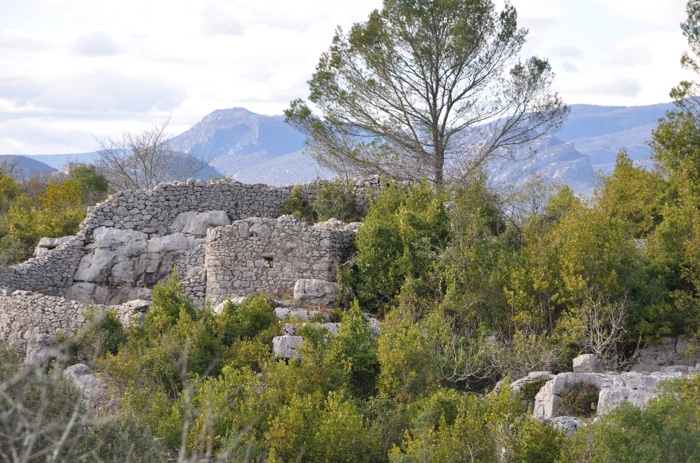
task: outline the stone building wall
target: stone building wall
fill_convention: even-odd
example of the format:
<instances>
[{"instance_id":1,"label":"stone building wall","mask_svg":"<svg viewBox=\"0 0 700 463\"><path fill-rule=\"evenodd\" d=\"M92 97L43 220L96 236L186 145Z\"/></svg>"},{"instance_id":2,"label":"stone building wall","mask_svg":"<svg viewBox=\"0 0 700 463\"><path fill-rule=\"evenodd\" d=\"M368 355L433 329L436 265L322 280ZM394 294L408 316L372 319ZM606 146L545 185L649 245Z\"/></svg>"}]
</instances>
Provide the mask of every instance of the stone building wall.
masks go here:
<instances>
[{"instance_id":1,"label":"stone building wall","mask_svg":"<svg viewBox=\"0 0 700 463\"><path fill-rule=\"evenodd\" d=\"M207 236L205 266L206 275L207 299L214 305L231 296L243 296L257 292L267 293L278 296L292 296L295 282L300 279L317 279L335 281L336 267L354 238L354 225L336 224L327 222L309 226L292 216L282 216L277 219L259 218L250 218L237 221L228 226L209 230Z\"/></svg>"},{"instance_id":2,"label":"stone building wall","mask_svg":"<svg viewBox=\"0 0 700 463\"><path fill-rule=\"evenodd\" d=\"M197 307L203 307L205 303L207 281L205 267L205 256L206 246L203 244L197 246L183 255L175 264L183 286L183 293L190 298Z\"/></svg>"},{"instance_id":3,"label":"stone building wall","mask_svg":"<svg viewBox=\"0 0 700 463\"><path fill-rule=\"evenodd\" d=\"M81 261L87 254L96 252L96 231L107 229L138 234L143 242L173 241L168 237L176 232L173 228L177 218L184 213L203 213L211 211L224 211L230 221L251 217L279 217L282 204L292 193L294 186L277 187L260 184L251 185L225 180L210 182L199 180L159 184L153 190L123 191L110 196L106 201L88 209L88 215L81 225L79 234L67 244L60 246L22 264L10 268L0 285L11 290L26 290L81 299L95 298L99 301L114 303L133 295L132 286L152 287L153 281L131 285L121 282L108 282L113 287L107 288L102 282L87 278L79 268ZM365 206L381 187L380 177L355 180L356 203L360 206ZM311 202L324 183L318 181L300 185L302 196ZM115 280L109 276L99 276L105 280ZM79 278L73 279L77 272Z\"/></svg>"}]
</instances>

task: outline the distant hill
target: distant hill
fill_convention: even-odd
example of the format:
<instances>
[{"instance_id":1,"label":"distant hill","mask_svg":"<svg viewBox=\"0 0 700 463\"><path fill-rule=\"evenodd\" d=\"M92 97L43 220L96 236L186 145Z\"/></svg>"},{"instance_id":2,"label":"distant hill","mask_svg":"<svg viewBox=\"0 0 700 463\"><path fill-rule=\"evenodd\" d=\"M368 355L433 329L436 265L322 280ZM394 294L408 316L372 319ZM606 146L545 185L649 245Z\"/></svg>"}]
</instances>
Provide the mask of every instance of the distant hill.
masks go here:
<instances>
[{"instance_id":1,"label":"distant hill","mask_svg":"<svg viewBox=\"0 0 700 463\"><path fill-rule=\"evenodd\" d=\"M0 155L0 165L10 170L17 179L27 178L35 174L43 175L54 173L57 169L45 163L36 160L28 156L14 155Z\"/></svg>"},{"instance_id":2,"label":"distant hill","mask_svg":"<svg viewBox=\"0 0 700 463\"><path fill-rule=\"evenodd\" d=\"M494 161L488 169L495 184L507 185L520 182L533 173L558 182L565 182L580 193L589 194L593 192L595 172L609 173L613 167L618 152L624 148L633 160L646 162L650 151L646 143L650 139L652 131L666 111L673 108L672 102L657 105L622 107L617 106L571 105L571 113L560 131L535 146L533 156L519 156L520 161ZM209 178L223 174L247 183L289 184L305 182L318 178L332 178L334 174L321 168L311 157L304 154L304 136L285 123L282 115L270 116L257 114L243 108L232 108L213 111L189 129L170 140L172 149L190 154L210 166L198 174L198 178ZM69 161L94 162L98 153L82 153L67 155L38 155L26 156L54 168L59 168Z\"/></svg>"}]
</instances>

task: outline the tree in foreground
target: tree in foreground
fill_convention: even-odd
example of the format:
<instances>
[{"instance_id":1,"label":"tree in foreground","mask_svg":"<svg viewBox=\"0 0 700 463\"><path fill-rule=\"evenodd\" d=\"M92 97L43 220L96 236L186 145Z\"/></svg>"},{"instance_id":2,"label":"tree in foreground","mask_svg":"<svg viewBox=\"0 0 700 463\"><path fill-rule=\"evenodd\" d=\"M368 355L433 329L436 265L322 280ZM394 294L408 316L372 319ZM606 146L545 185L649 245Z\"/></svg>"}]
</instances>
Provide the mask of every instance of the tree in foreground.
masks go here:
<instances>
[{"instance_id":1,"label":"tree in foreground","mask_svg":"<svg viewBox=\"0 0 700 463\"><path fill-rule=\"evenodd\" d=\"M400 178L429 177L438 185L454 176L458 181L495 156L510 156L560 126L569 111L558 95L550 91L553 74L547 60L535 57L523 61L518 58L528 31L517 26L517 11L508 2L501 12L488 0L385 0L382 9L373 11L365 23L355 23L348 34L338 29L328 52L323 54L311 79L309 102L323 114L317 117L303 99L294 100L285 112L287 121L310 137L309 151L323 167L349 174L385 173Z\"/></svg>"},{"instance_id":2,"label":"tree in foreground","mask_svg":"<svg viewBox=\"0 0 700 463\"><path fill-rule=\"evenodd\" d=\"M158 183L175 179L183 179L194 175L207 164L194 157L174 150L169 146L167 128L169 120L146 129L139 133L124 132L119 139L106 139L99 142L97 166L112 186L117 190L154 188Z\"/></svg>"}]
</instances>

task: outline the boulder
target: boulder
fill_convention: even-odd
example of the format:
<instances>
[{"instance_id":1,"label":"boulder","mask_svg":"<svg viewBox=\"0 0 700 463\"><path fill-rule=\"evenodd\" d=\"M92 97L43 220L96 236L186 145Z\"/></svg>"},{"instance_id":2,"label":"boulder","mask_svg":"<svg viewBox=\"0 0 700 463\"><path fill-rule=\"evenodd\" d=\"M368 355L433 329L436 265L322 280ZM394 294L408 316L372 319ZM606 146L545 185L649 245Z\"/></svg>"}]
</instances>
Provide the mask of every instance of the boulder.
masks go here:
<instances>
[{"instance_id":1,"label":"boulder","mask_svg":"<svg viewBox=\"0 0 700 463\"><path fill-rule=\"evenodd\" d=\"M79 390L87 408L94 412L98 411L109 403L109 397L107 393L107 384L95 376L87 365L79 363L66 368L63 372L63 377L69 379L75 386Z\"/></svg>"},{"instance_id":2,"label":"boulder","mask_svg":"<svg viewBox=\"0 0 700 463\"><path fill-rule=\"evenodd\" d=\"M593 354L583 354L573 359L573 373L603 373L604 371L602 364L598 361L597 357Z\"/></svg>"},{"instance_id":3,"label":"boulder","mask_svg":"<svg viewBox=\"0 0 700 463\"><path fill-rule=\"evenodd\" d=\"M303 344L303 338L299 336L284 335L273 338L273 353L275 359L284 359L282 360L296 359L301 360L301 354L299 351Z\"/></svg>"},{"instance_id":4,"label":"boulder","mask_svg":"<svg viewBox=\"0 0 700 463\"><path fill-rule=\"evenodd\" d=\"M553 428L563 433L568 437L571 437L575 433L578 428L582 426L586 426L585 422L580 419L576 417L566 416L561 416L546 420L551 424Z\"/></svg>"},{"instance_id":5,"label":"boulder","mask_svg":"<svg viewBox=\"0 0 700 463\"><path fill-rule=\"evenodd\" d=\"M100 227L95 229L93 234L94 240L94 244L96 248L111 248L109 249L121 248L128 243L132 243L138 241L145 241L149 238L147 234L139 231L131 230L118 229L110 227Z\"/></svg>"},{"instance_id":6,"label":"boulder","mask_svg":"<svg viewBox=\"0 0 700 463\"><path fill-rule=\"evenodd\" d=\"M338 284L329 281L317 279L301 279L296 281L294 288L294 301L300 304L324 304L328 305L334 303L337 297L338 291Z\"/></svg>"}]
</instances>

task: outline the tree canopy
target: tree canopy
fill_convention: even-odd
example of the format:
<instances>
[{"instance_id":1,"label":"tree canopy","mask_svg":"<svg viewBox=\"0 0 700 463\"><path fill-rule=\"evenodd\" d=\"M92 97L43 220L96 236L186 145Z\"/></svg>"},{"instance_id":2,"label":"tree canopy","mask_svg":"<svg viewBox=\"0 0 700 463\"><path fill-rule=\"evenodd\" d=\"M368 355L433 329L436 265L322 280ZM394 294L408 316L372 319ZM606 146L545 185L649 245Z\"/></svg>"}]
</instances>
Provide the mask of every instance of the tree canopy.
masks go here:
<instances>
[{"instance_id":1,"label":"tree canopy","mask_svg":"<svg viewBox=\"0 0 700 463\"><path fill-rule=\"evenodd\" d=\"M329 51L323 54L310 81L310 106L301 99L294 100L285 112L288 122L310 136L309 150L321 165L344 173L361 174L383 172L399 178L427 177L440 184L446 180L446 173L458 180L469 175L493 156L509 156L560 126L569 111L558 95L550 90L553 73L547 60L535 56L522 61L519 56L528 30L518 27L516 10L508 2L500 12L490 0L385 0L382 9L373 11L366 22L354 24L348 34L338 28ZM311 106L318 108L320 116L314 115Z\"/></svg>"}]
</instances>

